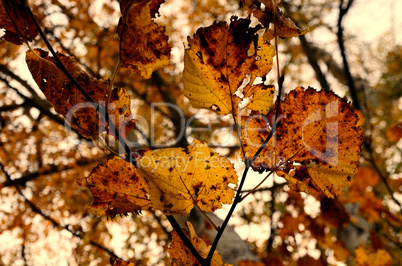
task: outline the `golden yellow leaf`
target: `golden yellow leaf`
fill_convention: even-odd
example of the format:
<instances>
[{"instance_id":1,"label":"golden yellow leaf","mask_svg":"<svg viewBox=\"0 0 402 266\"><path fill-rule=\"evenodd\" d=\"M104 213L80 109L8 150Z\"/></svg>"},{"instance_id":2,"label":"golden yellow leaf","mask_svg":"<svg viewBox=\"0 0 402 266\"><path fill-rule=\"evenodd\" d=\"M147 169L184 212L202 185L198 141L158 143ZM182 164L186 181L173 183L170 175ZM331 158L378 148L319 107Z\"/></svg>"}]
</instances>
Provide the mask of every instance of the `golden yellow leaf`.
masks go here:
<instances>
[{"instance_id":1,"label":"golden yellow leaf","mask_svg":"<svg viewBox=\"0 0 402 266\"><path fill-rule=\"evenodd\" d=\"M355 251L355 262L360 266L385 266L392 265L392 258L388 252L386 250L382 249L376 250L377 251L372 250L359 246Z\"/></svg>"},{"instance_id":2,"label":"golden yellow leaf","mask_svg":"<svg viewBox=\"0 0 402 266\"><path fill-rule=\"evenodd\" d=\"M267 114L269 111L272 105L273 95L274 97L275 88L273 85L269 85L259 84L260 85L255 85L250 88L250 90L249 94L253 94L253 98L249 104L247 106L250 110L256 111L263 114Z\"/></svg>"},{"instance_id":3,"label":"golden yellow leaf","mask_svg":"<svg viewBox=\"0 0 402 266\"><path fill-rule=\"evenodd\" d=\"M234 190L228 187L229 184L237 184L238 178L230 161L210 149L207 145L195 140L188 148L187 153L180 148L160 149L145 152L143 156L138 159L138 170L148 183L150 188L150 198L154 209L157 209L168 215L175 214L189 215L195 204L201 210L205 212L213 212L224 204L231 204L234 196Z\"/></svg>"},{"instance_id":4,"label":"golden yellow leaf","mask_svg":"<svg viewBox=\"0 0 402 266\"><path fill-rule=\"evenodd\" d=\"M83 136L87 138L96 138L100 132L108 131L108 124L104 122L104 119L99 120L99 116L97 111L90 102L78 89L68 77L55 65L56 60L43 50L35 49L34 52L29 50L26 54L26 61L29 69L35 81L46 97L48 101L52 104L57 112L65 117L67 122ZM107 81L94 78L84 71L75 60L74 58L58 53L58 56L67 69L87 93L89 94L96 104L105 106L108 100L108 85ZM129 95L125 90L116 88L111 93L110 102L108 108L108 112L112 121L116 124L116 128L125 136L134 126L131 116ZM108 133L113 135L112 131Z\"/></svg>"},{"instance_id":5,"label":"golden yellow leaf","mask_svg":"<svg viewBox=\"0 0 402 266\"><path fill-rule=\"evenodd\" d=\"M249 27L250 23L250 19L239 19L232 17L229 28L225 22L215 23L208 27L198 29L193 38L188 38L189 48L185 49L183 79L185 96L189 99L193 107L211 109L222 114L227 114L236 109L242 98L240 95L234 94L241 86L246 98L250 96L257 90L249 91L256 77L264 77L272 69L272 59L275 54L274 49L270 44L265 42L254 33L259 29ZM272 100L266 104L270 107L272 103Z\"/></svg>"},{"instance_id":6,"label":"golden yellow leaf","mask_svg":"<svg viewBox=\"0 0 402 266\"><path fill-rule=\"evenodd\" d=\"M318 92L312 88L304 89L299 87L286 95L286 99L281 103L278 117L279 125L274 135L253 164L253 168L263 170L270 169L279 170L278 174L284 177L292 189L313 194L320 190L328 197L335 197L342 193L352 176L356 175L362 141L362 129L356 125L358 121L357 115L345 98L340 98L331 92L323 91ZM243 133L243 143L248 159L254 155L268 135L271 128L275 110L271 110L270 114L266 117L262 115L255 114L247 119ZM302 164L297 166L292 163Z\"/></svg>"},{"instance_id":7,"label":"golden yellow leaf","mask_svg":"<svg viewBox=\"0 0 402 266\"><path fill-rule=\"evenodd\" d=\"M196 259L184 244L181 240L177 233L174 231L172 234L172 242L169 247L168 252L170 256L172 261L172 265L200 265ZM187 221L187 225L189 229L189 239L193 245L197 250L202 257L206 258L210 249L210 247L202 239L197 236L195 231L191 223ZM223 262L221 257L219 253L215 250L214 254L211 261L211 266L222 266Z\"/></svg>"},{"instance_id":8,"label":"golden yellow leaf","mask_svg":"<svg viewBox=\"0 0 402 266\"><path fill-rule=\"evenodd\" d=\"M151 9L151 0L138 1L130 0L120 1L120 6L122 17L120 20L117 32L120 38L120 57L122 65L139 74L144 78L150 78L153 71L169 64L170 58L170 52L171 46L168 42L168 38L164 33L166 28L158 25L151 20L157 11L158 5L153 4Z\"/></svg>"},{"instance_id":9,"label":"golden yellow leaf","mask_svg":"<svg viewBox=\"0 0 402 266\"><path fill-rule=\"evenodd\" d=\"M148 198L149 191L146 183L138 173L135 167L130 163L117 157L112 158L104 163L99 165L93 169L90 175L84 178L77 178L77 182L80 186L87 187L91 192L94 198L90 210L93 214L103 216L114 216L118 214L130 212L138 212L145 209L149 209L151 206L150 200Z\"/></svg>"}]
</instances>

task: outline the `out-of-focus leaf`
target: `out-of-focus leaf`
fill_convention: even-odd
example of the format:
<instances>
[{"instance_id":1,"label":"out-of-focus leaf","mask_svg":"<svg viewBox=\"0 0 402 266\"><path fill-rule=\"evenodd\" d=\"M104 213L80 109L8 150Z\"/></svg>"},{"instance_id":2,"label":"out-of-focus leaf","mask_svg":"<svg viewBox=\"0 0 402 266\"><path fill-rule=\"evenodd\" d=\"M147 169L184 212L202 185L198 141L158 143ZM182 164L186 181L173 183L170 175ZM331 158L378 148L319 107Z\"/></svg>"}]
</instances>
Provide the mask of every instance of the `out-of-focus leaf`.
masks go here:
<instances>
[{"instance_id":1,"label":"out-of-focus leaf","mask_svg":"<svg viewBox=\"0 0 402 266\"><path fill-rule=\"evenodd\" d=\"M180 148L160 149L145 152L143 156L138 159L138 170L148 183L150 188L150 198L154 209L157 209L168 215L175 214L189 215L195 205L201 210L205 212L213 212L224 204L231 204L234 196L234 190L228 187L229 184L237 184L238 178L230 161L210 149L207 145L195 140L188 148L187 153Z\"/></svg>"},{"instance_id":2,"label":"out-of-focus leaf","mask_svg":"<svg viewBox=\"0 0 402 266\"><path fill-rule=\"evenodd\" d=\"M96 215L105 216L114 216L118 214L130 212L138 212L151 207L151 203L147 196L149 192L147 184L138 173L135 167L130 163L117 157L115 157L94 168L89 176L76 179L79 186L87 187L95 198L90 207L91 212Z\"/></svg>"},{"instance_id":3,"label":"out-of-focus leaf","mask_svg":"<svg viewBox=\"0 0 402 266\"><path fill-rule=\"evenodd\" d=\"M376 251L365 248L360 246L355 251L356 256L355 257L355 262L360 266L388 266L392 265L393 260L389 253L386 250L382 249L376 250Z\"/></svg>"},{"instance_id":4,"label":"out-of-focus leaf","mask_svg":"<svg viewBox=\"0 0 402 266\"><path fill-rule=\"evenodd\" d=\"M256 77L261 77L265 80L265 76L272 69L272 59L275 54L274 48L268 43L264 41L255 34L259 27L254 28L250 27L251 19L239 19L232 17L231 22L228 28L226 22L215 23L208 27L198 29L193 38L188 38L189 47L185 51L183 78L184 86L184 94L190 101L193 107L210 109L222 114L227 114L236 109L243 97L234 93L240 88L245 97L251 97L254 93L254 99L256 98L255 94L264 95L265 103L260 102L253 105L258 109L269 110L272 104L272 100L269 96L273 95L273 87L252 86Z\"/></svg>"},{"instance_id":5,"label":"out-of-focus leaf","mask_svg":"<svg viewBox=\"0 0 402 266\"><path fill-rule=\"evenodd\" d=\"M174 231L172 234L172 242L169 247L168 252L170 256L172 261L172 265L200 265L196 259L184 244L181 240L177 233ZM195 231L191 223L187 221L187 225L189 230L189 238L191 242L196 249L202 257L207 257L210 247L202 239L197 236ZM219 253L215 249L211 262L210 266L220 266L224 265L221 257Z\"/></svg>"},{"instance_id":6,"label":"out-of-focus leaf","mask_svg":"<svg viewBox=\"0 0 402 266\"><path fill-rule=\"evenodd\" d=\"M0 29L3 28L7 31L4 37L4 39L15 44L20 45L25 41L33 41L36 36L38 35L38 31L30 15L26 0L2 0L0 3Z\"/></svg>"},{"instance_id":7,"label":"out-of-focus leaf","mask_svg":"<svg viewBox=\"0 0 402 266\"><path fill-rule=\"evenodd\" d=\"M389 140L393 142L395 142L399 141L402 137L402 122L395 124L390 127L387 131L386 133Z\"/></svg>"},{"instance_id":8,"label":"out-of-focus leaf","mask_svg":"<svg viewBox=\"0 0 402 266\"><path fill-rule=\"evenodd\" d=\"M345 98L340 98L331 92L323 91L318 92L312 88L305 90L300 87L287 94L285 99L280 105L278 127L274 135L252 165L255 169L266 170L272 169L287 180L290 187L294 190L313 194L321 191L328 197L333 198L342 193L352 176L356 175L362 141L362 129L356 125L358 121L357 115ZM270 114L266 117L258 114L247 119L243 133L243 143L247 158L253 157L271 130L272 123L275 110L271 110Z\"/></svg>"},{"instance_id":9,"label":"out-of-focus leaf","mask_svg":"<svg viewBox=\"0 0 402 266\"><path fill-rule=\"evenodd\" d=\"M168 37L164 34L165 27L157 25L152 19L161 3L157 1L144 0L142 1L124 0L119 2L122 15L118 27L117 32L120 38L120 57L122 65L139 74L144 78L150 78L153 71L169 64L171 46L168 42Z\"/></svg>"},{"instance_id":10,"label":"out-of-focus leaf","mask_svg":"<svg viewBox=\"0 0 402 266\"><path fill-rule=\"evenodd\" d=\"M131 262L129 262L118 259L111 257L110 258L110 262L111 266L135 266L135 263Z\"/></svg>"},{"instance_id":11,"label":"out-of-focus leaf","mask_svg":"<svg viewBox=\"0 0 402 266\"><path fill-rule=\"evenodd\" d=\"M82 135L87 138L96 138L100 132L106 131L113 136L113 132L108 132L108 126L103 119L99 119L99 115L97 111L89 101L78 89L73 83L56 65L56 60L43 50L36 49L33 51L27 51L26 56L26 60L29 69L35 81L46 97L48 101L52 104L57 112L65 117L68 123ZM98 105L106 105L108 98L108 82L94 78L84 71L74 59L75 58L58 53L58 56L67 69L94 101ZM108 112L111 120L122 134L124 138L134 126L131 116L129 94L123 89L114 89L111 93L110 102L108 106Z\"/></svg>"}]
</instances>

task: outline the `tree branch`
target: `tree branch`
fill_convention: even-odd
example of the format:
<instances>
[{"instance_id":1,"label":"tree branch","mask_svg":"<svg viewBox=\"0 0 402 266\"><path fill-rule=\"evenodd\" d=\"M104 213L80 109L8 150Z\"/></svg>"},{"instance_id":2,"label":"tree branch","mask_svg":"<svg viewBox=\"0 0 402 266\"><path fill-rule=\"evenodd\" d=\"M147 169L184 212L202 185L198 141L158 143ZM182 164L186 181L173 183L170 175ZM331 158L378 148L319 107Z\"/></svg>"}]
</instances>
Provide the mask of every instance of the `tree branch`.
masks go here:
<instances>
[{"instance_id":1,"label":"tree branch","mask_svg":"<svg viewBox=\"0 0 402 266\"><path fill-rule=\"evenodd\" d=\"M63 229L69 232L75 237L81 239L79 240L84 240L83 238L85 234L86 233L80 234L76 232L70 228L70 225L62 225L54 219L48 215L44 214L35 204L28 199L22 191L18 184L14 183L14 181L7 172L4 167L2 163L0 163L0 170L5 174L7 181L11 183L13 187L15 187L18 192L27 204L32 210L34 212L38 214L44 218L45 219L52 223L53 226L60 229ZM110 255L111 256L118 259L122 259L114 253L114 252L98 243L90 239L89 243L93 246L98 248L104 251Z\"/></svg>"}]
</instances>

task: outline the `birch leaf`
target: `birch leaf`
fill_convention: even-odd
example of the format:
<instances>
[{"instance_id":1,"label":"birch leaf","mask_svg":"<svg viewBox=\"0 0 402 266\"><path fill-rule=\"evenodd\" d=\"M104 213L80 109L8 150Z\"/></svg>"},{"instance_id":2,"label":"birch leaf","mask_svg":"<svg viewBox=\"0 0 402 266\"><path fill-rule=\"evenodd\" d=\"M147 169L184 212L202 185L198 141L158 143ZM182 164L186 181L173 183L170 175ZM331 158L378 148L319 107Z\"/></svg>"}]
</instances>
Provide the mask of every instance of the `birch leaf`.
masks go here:
<instances>
[{"instance_id":1,"label":"birch leaf","mask_svg":"<svg viewBox=\"0 0 402 266\"><path fill-rule=\"evenodd\" d=\"M234 196L234 190L228 187L229 184L237 184L238 179L233 166L228 159L218 155L206 145L196 140L188 147L188 154L180 148L161 149L148 151L138 160L139 173L145 178L150 188L150 199L154 208L159 210L168 215L176 214L189 215L194 206L198 206L201 211L208 212L213 212L217 209L221 208L223 204L231 204Z\"/></svg>"}]
</instances>

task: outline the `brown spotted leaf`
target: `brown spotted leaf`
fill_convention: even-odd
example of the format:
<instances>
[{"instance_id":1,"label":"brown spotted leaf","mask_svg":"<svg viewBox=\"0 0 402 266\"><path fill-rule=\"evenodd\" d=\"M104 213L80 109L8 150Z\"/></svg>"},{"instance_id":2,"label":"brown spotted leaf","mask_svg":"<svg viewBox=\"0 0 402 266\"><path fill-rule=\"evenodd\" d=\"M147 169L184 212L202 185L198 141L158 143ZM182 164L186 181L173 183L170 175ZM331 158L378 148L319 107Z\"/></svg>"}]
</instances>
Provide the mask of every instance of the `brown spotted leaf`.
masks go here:
<instances>
[{"instance_id":1,"label":"brown spotted leaf","mask_svg":"<svg viewBox=\"0 0 402 266\"><path fill-rule=\"evenodd\" d=\"M68 77L55 65L56 60L43 50L36 49L33 51L27 51L26 56L26 60L29 69L35 81L48 100L54 107L57 112L65 117L67 122L82 135L87 138L96 138L99 132L108 131L108 125L104 122L104 118L100 119L96 109L90 102L78 89ZM108 85L107 81L94 78L81 68L74 58L58 53L58 56L67 69L89 95L96 104L104 106L109 99L108 94ZM128 93L123 89L114 89L111 93L110 102L108 106L108 112L112 122L125 138L134 125L132 121L130 107L130 99ZM113 135L112 131L108 133Z\"/></svg>"},{"instance_id":2,"label":"brown spotted leaf","mask_svg":"<svg viewBox=\"0 0 402 266\"><path fill-rule=\"evenodd\" d=\"M151 207L151 203L147 196L149 192L147 184L139 174L134 166L130 163L117 157L110 159L94 168L89 176L76 179L80 186L86 187L90 190L94 198L90 209L93 214L103 216L114 216L118 214L130 212L138 212Z\"/></svg>"},{"instance_id":3,"label":"brown spotted leaf","mask_svg":"<svg viewBox=\"0 0 402 266\"><path fill-rule=\"evenodd\" d=\"M165 27L157 25L152 19L162 2L158 1L143 0L142 1L125 0L120 2L120 7L122 15L118 27L117 32L120 38L120 58L122 65L139 74L144 78L150 78L153 71L169 64L171 46L168 42L168 38L165 34Z\"/></svg>"},{"instance_id":4,"label":"brown spotted leaf","mask_svg":"<svg viewBox=\"0 0 402 266\"><path fill-rule=\"evenodd\" d=\"M30 15L29 6L28 8L26 0L2 0L0 3L0 29L6 29L4 39L15 44L20 45L25 41L33 41L38 34L37 29Z\"/></svg>"},{"instance_id":5,"label":"brown spotted leaf","mask_svg":"<svg viewBox=\"0 0 402 266\"><path fill-rule=\"evenodd\" d=\"M318 92L312 88L304 89L299 87L286 95L286 99L281 103L278 117L279 125L274 135L252 165L256 169L263 170L272 169L287 180L290 187L294 190L314 194L321 191L328 197L335 197L342 193L352 177L356 174L358 165L360 148L362 143L362 129L357 126L358 118L355 112L345 98L341 98L331 92L323 91ZM257 151L265 139L269 134L275 110L272 110L268 117L259 114L255 114L247 119L243 133L243 143L247 157L251 158Z\"/></svg>"},{"instance_id":6,"label":"brown spotted leaf","mask_svg":"<svg viewBox=\"0 0 402 266\"><path fill-rule=\"evenodd\" d=\"M168 249L168 253L172 261L172 265L200 265L196 259L184 244L176 232L174 231L172 234L172 242ZM202 239L197 236L195 231L191 223L187 221L187 224L189 231L188 235L190 240L193 245L197 250L201 256L205 258L208 255L210 248ZM211 262L210 266L220 266L224 265L221 257L219 253L215 249Z\"/></svg>"},{"instance_id":7,"label":"brown spotted leaf","mask_svg":"<svg viewBox=\"0 0 402 266\"><path fill-rule=\"evenodd\" d=\"M145 179L149 185L150 189L150 198L154 209L157 209L168 215L177 214L189 215L194 206L205 212L213 212L224 204L231 204L234 196L234 190L228 187L229 184L237 184L238 179L233 166L228 159L218 155L206 145L196 140L188 147L187 153L180 148L160 149L145 152L143 156L138 159L138 168L139 172Z\"/></svg>"},{"instance_id":8,"label":"brown spotted leaf","mask_svg":"<svg viewBox=\"0 0 402 266\"><path fill-rule=\"evenodd\" d=\"M256 77L261 77L265 80L265 76L272 69L272 59L275 54L274 48L268 43L259 38L256 32L259 28L255 28L249 27L251 21L248 19L239 19L232 17L229 28L225 22L215 23L208 27L198 29L193 38L188 38L189 47L185 51L183 78L185 96L189 99L193 107L211 109L222 114L228 114L235 110L243 97L234 93L241 87L244 97L249 97L262 88L254 88L252 85ZM272 99L266 97L271 94L265 94L266 102L264 108L269 110L272 104Z\"/></svg>"}]
</instances>

